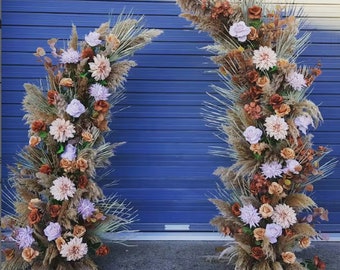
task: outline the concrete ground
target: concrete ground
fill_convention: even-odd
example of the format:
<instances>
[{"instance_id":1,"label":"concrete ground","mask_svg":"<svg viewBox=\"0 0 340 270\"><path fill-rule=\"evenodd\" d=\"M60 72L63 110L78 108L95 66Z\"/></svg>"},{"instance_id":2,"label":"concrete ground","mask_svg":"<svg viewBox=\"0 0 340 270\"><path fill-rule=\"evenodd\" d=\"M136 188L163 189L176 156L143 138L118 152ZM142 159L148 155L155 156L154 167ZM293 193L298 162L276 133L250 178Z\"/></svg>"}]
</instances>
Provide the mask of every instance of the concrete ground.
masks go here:
<instances>
[{"instance_id":1,"label":"concrete ground","mask_svg":"<svg viewBox=\"0 0 340 270\"><path fill-rule=\"evenodd\" d=\"M223 263L213 262L209 262L204 258L207 256L215 255L215 248L222 246L227 243L224 241L183 241L179 240L173 241L156 241L126 241L130 246L125 246L118 244L111 244L107 243L111 248L110 256L102 257L97 262L101 270L193 270L232 270L234 266L229 266ZM327 263L327 270L340 270L340 242L332 241L333 242L312 242L312 246L304 251L297 254L298 258L308 259L317 254L321 259Z\"/></svg>"}]
</instances>

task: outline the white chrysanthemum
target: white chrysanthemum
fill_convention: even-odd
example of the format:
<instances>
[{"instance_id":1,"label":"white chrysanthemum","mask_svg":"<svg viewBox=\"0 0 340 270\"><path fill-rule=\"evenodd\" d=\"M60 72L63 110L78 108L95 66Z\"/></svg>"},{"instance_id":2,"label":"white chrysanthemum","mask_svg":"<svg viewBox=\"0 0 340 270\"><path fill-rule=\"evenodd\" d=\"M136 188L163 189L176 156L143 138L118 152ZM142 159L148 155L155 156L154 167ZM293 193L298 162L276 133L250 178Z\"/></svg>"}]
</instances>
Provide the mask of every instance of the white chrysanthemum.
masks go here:
<instances>
[{"instance_id":1,"label":"white chrysanthemum","mask_svg":"<svg viewBox=\"0 0 340 270\"><path fill-rule=\"evenodd\" d=\"M276 53L269 47L265 46L260 46L260 48L259 49L254 51L253 62L256 66L256 68L260 69L261 71L268 70L276 65L277 59Z\"/></svg>"},{"instance_id":2,"label":"white chrysanthemum","mask_svg":"<svg viewBox=\"0 0 340 270\"><path fill-rule=\"evenodd\" d=\"M294 89L298 91L301 91L305 86L306 88L306 82L304 78L303 74L299 73L294 71L295 72L290 72L286 79L286 80L290 86Z\"/></svg>"},{"instance_id":3,"label":"white chrysanthemum","mask_svg":"<svg viewBox=\"0 0 340 270\"><path fill-rule=\"evenodd\" d=\"M276 115L270 115L272 116L266 118L264 126L266 127L266 131L269 136L275 138L276 140L285 139L287 135L288 127L288 126L284 119Z\"/></svg>"},{"instance_id":4,"label":"white chrysanthemum","mask_svg":"<svg viewBox=\"0 0 340 270\"><path fill-rule=\"evenodd\" d=\"M98 83L96 83L91 85L89 91L90 89L90 94L96 101L103 100L107 100L110 95L108 88Z\"/></svg>"},{"instance_id":5,"label":"white chrysanthemum","mask_svg":"<svg viewBox=\"0 0 340 270\"><path fill-rule=\"evenodd\" d=\"M78 63L80 59L80 55L79 52L75 51L73 48L69 48L61 54L61 57L60 62L64 64L71 63Z\"/></svg>"},{"instance_id":6,"label":"white chrysanthemum","mask_svg":"<svg viewBox=\"0 0 340 270\"><path fill-rule=\"evenodd\" d=\"M89 64L90 68L90 72L92 72L92 76L96 81L103 80L108 77L111 71L111 68L109 59L104 56L99 54L100 55L94 56L93 61L95 62L90 62Z\"/></svg>"},{"instance_id":7,"label":"white chrysanthemum","mask_svg":"<svg viewBox=\"0 0 340 270\"><path fill-rule=\"evenodd\" d=\"M88 247L87 244L82 242L83 239L81 238L75 237L67 243L62 245L61 248L60 253L62 257L66 257L66 260L69 261L76 261L82 258L86 255L88 251Z\"/></svg>"},{"instance_id":8,"label":"white chrysanthemum","mask_svg":"<svg viewBox=\"0 0 340 270\"><path fill-rule=\"evenodd\" d=\"M50 187L50 191L54 198L55 199L60 201L69 199L69 197L73 197L74 193L76 192L76 188L74 183L67 177L62 176L60 177L59 177L53 181L53 185Z\"/></svg>"},{"instance_id":9,"label":"white chrysanthemum","mask_svg":"<svg viewBox=\"0 0 340 270\"><path fill-rule=\"evenodd\" d=\"M241 213L240 218L243 222L247 224L251 227L256 227L261 219L261 217L260 217L257 209L252 205L248 205L240 208Z\"/></svg>"},{"instance_id":10,"label":"white chrysanthemum","mask_svg":"<svg viewBox=\"0 0 340 270\"><path fill-rule=\"evenodd\" d=\"M97 32L91 32L87 35L85 35L85 40L87 43L89 45L93 47L99 45L102 41L98 38L100 38L100 34Z\"/></svg>"},{"instance_id":11,"label":"white chrysanthemum","mask_svg":"<svg viewBox=\"0 0 340 270\"><path fill-rule=\"evenodd\" d=\"M283 228L289 228L289 227L297 222L296 214L293 208L285 204L279 204L275 206L273 215L271 217L274 223L278 224L279 225Z\"/></svg>"},{"instance_id":12,"label":"white chrysanthemum","mask_svg":"<svg viewBox=\"0 0 340 270\"><path fill-rule=\"evenodd\" d=\"M294 122L302 133L306 135L307 130L309 125L312 125L314 128L314 124L312 119L311 116L307 115L302 115L295 118Z\"/></svg>"},{"instance_id":13,"label":"white chrysanthemum","mask_svg":"<svg viewBox=\"0 0 340 270\"><path fill-rule=\"evenodd\" d=\"M60 118L58 118L52 122L50 128L49 132L53 137L53 138L59 142L65 142L67 139L72 138L74 137L75 129L74 125L68 120L66 121L67 120Z\"/></svg>"},{"instance_id":14,"label":"white chrysanthemum","mask_svg":"<svg viewBox=\"0 0 340 270\"><path fill-rule=\"evenodd\" d=\"M276 161L272 161L274 162L267 162L261 165L261 168L262 172L265 177L266 178L270 178L277 177L281 176L283 171L282 169L282 165Z\"/></svg>"}]
</instances>

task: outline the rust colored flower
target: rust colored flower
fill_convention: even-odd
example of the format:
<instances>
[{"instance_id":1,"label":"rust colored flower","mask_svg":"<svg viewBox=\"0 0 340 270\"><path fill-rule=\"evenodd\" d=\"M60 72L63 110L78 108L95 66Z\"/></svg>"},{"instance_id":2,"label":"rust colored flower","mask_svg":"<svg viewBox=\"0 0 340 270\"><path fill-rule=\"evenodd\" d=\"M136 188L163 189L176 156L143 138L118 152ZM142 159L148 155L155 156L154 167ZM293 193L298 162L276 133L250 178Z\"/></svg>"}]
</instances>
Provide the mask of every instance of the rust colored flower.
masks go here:
<instances>
[{"instance_id":1,"label":"rust colored flower","mask_svg":"<svg viewBox=\"0 0 340 270\"><path fill-rule=\"evenodd\" d=\"M49 90L47 94L47 99L49 104L52 105L56 105L56 99L58 95L58 92L54 90Z\"/></svg>"},{"instance_id":2,"label":"rust colored flower","mask_svg":"<svg viewBox=\"0 0 340 270\"><path fill-rule=\"evenodd\" d=\"M62 78L59 83L60 86L69 87L73 87L74 83L73 85L73 82L71 78Z\"/></svg>"},{"instance_id":3,"label":"rust colored flower","mask_svg":"<svg viewBox=\"0 0 340 270\"><path fill-rule=\"evenodd\" d=\"M61 205L50 205L49 208L49 213L51 217L51 218L55 218L59 216L61 209Z\"/></svg>"},{"instance_id":4,"label":"rust colored flower","mask_svg":"<svg viewBox=\"0 0 340 270\"><path fill-rule=\"evenodd\" d=\"M95 102L94 106L94 110L98 112L105 113L107 113L108 112L110 108L110 104L107 101L103 100L99 100Z\"/></svg>"},{"instance_id":5,"label":"rust colored flower","mask_svg":"<svg viewBox=\"0 0 340 270\"><path fill-rule=\"evenodd\" d=\"M248 71L246 74L246 77L249 82L252 83L256 83L257 79L258 81L259 76L258 72L255 70L250 70L252 71Z\"/></svg>"},{"instance_id":6,"label":"rust colored flower","mask_svg":"<svg viewBox=\"0 0 340 270\"><path fill-rule=\"evenodd\" d=\"M268 84L269 84L270 81L268 77L266 76L261 76L261 78L260 76L256 82L256 84L257 86L262 88Z\"/></svg>"},{"instance_id":7,"label":"rust colored flower","mask_svg":"<svg viewBox=\"0 0 340 270\"><path fill-rule=\"evenodd\" d=\"M311 184L307 184L305 187L305 191L309 192L313 192L314 188L315 187Z\"/></svg>"},{"instance_id":8,"label":"rust colored flower","mask_svg":"<svg viewBox=\"0 0 340 270\"><path fill-rule=\"evenodd\" d=\"M288 229L284 229L284 235L288 238L290 238L294 236L294 233L292 229L286 228Z\"/></svg>"},{"instance_id":9,"label":"rust colored flower","mask_svg":"<svg viewBox=\"0 0 340 270\"><path fill-rule=\"evenodd\" d=\"M88 47L84 49L81 54L81 58L83 59L88 58L90 60L92 60L94 55L94 52L92 48Z\"/></svg>"},{"instance_id":10,"label":"rust colored flower","mask_svg":"<svg viewBox=\"0 0 340 270\"><path fill-rule=\"evenodd\" d=\"M86 232L86 228L83 226L79 225L75 225L73 229L73 234L74 236L79 238L83 236L84 236L85 232Z\"/></svg>"},{"instance_id":11,"label":"rust colored flower","mask_svg":"<svg viewBox=\"0 0 340 270\"><path fill-rule=\"evenodd\" d=\"M39 172L42 173L47 174L51 174L52 170L52 169L48 164L44 164L39 168Z\"/></svg>"},{"instance_id":12,"label":"rust colored flower","mask_svg":"<svg viewBox=\"0 0 340 270\"><path fill-rule=\"evenodd\" d=\"M63 168L65 172L70 172L74 171L75 167L75 162L67 159L65 159L64 158L60 160L60 164L59 164L61 168Z\"/></svg>"},{"instance_id":13,"label":"rust colored flower","mask_svg":"<svg viewBox=\"0 0 340 270\"><path fill-rule=\"evenodd\" d=\"M37 136L31 136L29 140L29 144L31 147L35 147L36 146L41 142L41 138Z\"/></svg>"},{"instance_id":14,"label":"rust colored flower","mask_svg":"<svg viewBox=\"0 0 340 270\"><path fill-rule=\"evenodd\" d=\"M62 237L58 237L55 241L56 245L57 248L59 252L60 252L62 245L66 244L66 242Z\"/></svg>"},{"instance_id":15,"label":"rust colored flower","mask_svg":"<svg viewBox=\"0 0 340 270\"><path fill-rule=\"evenodd\" d=\"M253 178L250 183L250 190L253 195L263 194L267 192L269 187L270 183L262 174L255 174L253 177Z\"/></svg>"},{"instance_id":16,"label":"rust colored flower","mask_svg":"<svg viewBox=\"0 0 340 270\"><path fill-rule=\"evenodd\" d=\"M284 262L288 264L292 264L296 261L296 257L294 253L293 252L289 252L290 251L286 252L282 252L281 255L281 256Z\"/></svg>"},{"instance_id":17,"label":"rust colored flower","mask_svg":"<svg viewBox=\"0 0 340 270\"><path fill-rule=\"evenodd\" d=\"M258 247L252 247L251 250L251 256L257 260L259 260L265 257L265 255L262 249L263 248L256 246Z\"/></svg>"},{"instance_id":18,"label":"rust colored flower","mask_svg":"<svg viewBox=\"0 0 340 270\"><path fill-rule=\"evenodd\" d=\"M30 263L31 262L39 255L39 252L30 247L27 247L23 249L22 253L22 257L25 261Z\"/></svg>"},{"instance_id":19,"label":"rust colored flower","mask_svg":"<svg viewBox=\"0 0 340 270\"><path fill-rule=\"evenodd\" d=\"M38 132L47 130L46 129L46 125L43 121L39 120L35 120L37 121L33 121L31 124L31 130L34 132Z\"/></svg>"},{"instance_id":20,"label":"rust colored flower","mask_svg":"<svg viewBox=\"0 0 340 270\"><path fill-rule=\"evenodd\" d=\"M260 199L261 203L266 203L270 204L271 202L271 198L267 195L265 194L261 196Z\"/></svg>"},{"instance_id":21,"label":"rust colored flower","mask_svg":"<svg viewBox=\"0 0 340 270\"><path fill-rule=\"evenodd\" d=\"M326 268L326 263L321 260L316 254L313 259L314 263L314 264L317 268L319 270L325 270Z\"/></svg>"},{"instance_id":22,"label":"rust colored flower","mask_svg":"<svg viewBox=\"0 0 340 270\"><path fill-rule=\"evenodd\" d=\"M81 135L83 140L86 142L92 142L93 140L93 136L90 132L86 131L83 131Z\"/></svg>"},{"instance_id":23,"label":"rust colored flower","mask_svg":"<svg viewBox=\"0 0 340 270\"><path fill-rule=\"evenodd\" d=\"M280 107L283 102L283 97L278 94L275 94L271 96L269 101L270 105L273 105L271 106L275 109L281 108Z\"/></svg>"},{"instance_id":24,"label":"rust colored flower","mask_svg":"<svg viewBox=\"0 0 340 270\"><path fill-rule=\"evenodd\" d=\"M253 6L249 8L248 9L248 18L252 20L259 19L261 18L262 12L262 8L259 6L253 5L255 6Z\"/></svg>"},{"instance_id":25,"label":"rust colored flower","mask_svg":"<svg viewBox=\"0 0 340 270\"><path fill-rule=\"evenodd\" d=\"M39 210L40 209L35 208L31 210L28 216L28 221L31 226L40 222L42 217L42 215Z\"/></svg>"},{"instance_id":26,"label":"rust colored flower","mask_svg":"<svg viewBox=\"0 0 340 270\"><path fill-rule=\"evenodd\" d=\"M101 245L96 251L96 255L99 256L105 256L109 254L109 250L108 246L104 245Z\"/></svg>"},{"instance_id":27,"label":"rust colored flower","mask_svg":"<svg viewBox=\"0 0 340 270\"><path fill-rule=\"evenodd\" d=\"M229 2L225 0L220 0L222 1L216 1L214 7L212 7L211 12L211 16L213 19L217 19L219 16L223 16L225 17L231 15L233 12L233 10Z\"/></svg>"},{"instance_id":28,"label":"rust colored flower","mask_svg":"<svg viewBox=\"0 0 340 270\"><path fill-rule=\"evenodd\" d=\"M292 148L286 147L287 148L283 148L280 152L281 157L283 157L285 159L294 159L295 157L295 152Z\"/></svg>"},{"instance_id":29,"label":"rust colored flower","mask_svg":"<svg viewBox=\"0 0 340 270\"><path fill-rule=\"evenodd\" d=\"M259 37L257 29L251 26L250 29L252 31L248 34L247 39L253 41L257 39Z\"/></svg>"},{"instance_id":30,"label":"rust colored flower","mask_svg":"<svg viewBox=\"0 0 340 270\"><path fill-rule=\"evenodd\" d=\"M236 216L240 216L241 214L240 208L241 208L240 204L236 202L231 206L231 209L232 213Z\"/></svg>"},{"instance_id":31,"label":"rust colored flower","mask_svg":"<svg viewBox=\"0 0 340 270\"><path fill-rule=\"evenodd\" d=\"M14 258L15 254L15 250L13 249L7 248L3 250L2 251L5 256L5 260L8 261L9 261Z\"/></svg>"},{"instance_id":32,"label":"rust colored flower","mask_svg":"<svg viewBox=\"0 0 340 270\"><path fill-rule=\"evenodd\" d=\"M96 118L95 117L94 122L95 126L99 128L99 130L104 131L108 130L109 129L108 126L108 122L105 117L105 114L101 113L99 114L98 114Z\"/></svg>"},{"instance_id":33,"label":"rust colored flower","mask_svg":"<svg viewBox=\"0 0 340 270\"><path fill-rule=\"evenodd\" d=\"M289 105L285 104L281 104L279 108L275 109L275 112L277 116L282 117L286 116L287 115L291 112L291 109Z\"/></svg>"},{"instance_id":34,"label":"rust colored flower","mask_svg":"<svg viewBox=\"0 0 340 270\"><path fill-rule=\"evenodd\" d=\"M260 241L264 240L265 234L265 229L263 228L255 228L253 232L254 236L254 238L257 240L255 241Z\"/></svg>"},{"instance_id":35,"label":"rust colored flower","mask_svg":"<svg viewBox=\"0 0 340 270\"><path fill-rule=\"evenodd\" d=\"M78 158L80 159L77 159L76 164L76 168L80 170L81 172L85 172L88 167L88 163L86 159L82 158Z\"/></svg>"},{"instance_id":36,"label":"rust colored flower","mask_svg":"<svg viewBox=\"0 0 340 270\"><path fill-rule=\"evenodd\" d=\"M87 187L88 183L88 177L87 179L86 175L81 175L78 179L78 186L77 184L78 188L86 189L85 188Z\"/></svg>"},{"instance_id":37,"label":"rust colored flower","mask_svg":"<svg viewBox=\"0 0 340 270\"><path fill-rule=\"evenodd\" d=\"M245 104L244 107L245 112L249 115L251 119L257 120L257 119L261 118L262 114L262 109L260 105L255 102L250 102L249 104Z\"/></svg>"}]
</instances>

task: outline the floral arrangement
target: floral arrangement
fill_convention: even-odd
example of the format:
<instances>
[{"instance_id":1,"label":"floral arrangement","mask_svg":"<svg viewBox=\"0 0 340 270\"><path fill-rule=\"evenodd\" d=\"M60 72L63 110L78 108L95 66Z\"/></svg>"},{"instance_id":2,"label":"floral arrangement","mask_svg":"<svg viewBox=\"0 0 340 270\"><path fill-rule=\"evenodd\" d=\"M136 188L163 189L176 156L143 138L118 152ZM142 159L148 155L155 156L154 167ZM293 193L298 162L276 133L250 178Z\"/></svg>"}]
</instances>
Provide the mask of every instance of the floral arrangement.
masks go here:
<instances>
[{"instance_id":1,"label":"floral arrangement","mask_svg":"<svg viewBox=\"0 0 340 270\"><path fill-rule=\"evenodd\" d=\"M310 33L298 35L304 22L300 17L304 12L293 4L270 6L263 1L249 0L242 1L212 0L178 0L177 2L184 12L181 16L192 22L196 29L207 32L214 39L214 44L204 48L213 54L212 60L219 66L218 70L223 86L212 85L213 92L208 94L214 101L206 103L204 115L208 123L217 130L217 135L229 146L214 149L212 153L230 157L233 162L231 166L217 168L214 174L220 178L223 184L216 197L209 200L219 209L220 214L211 220L211 224L216 227L222 234L230 236L234 239L233 243L225 247L218 257L234 264L236 269L280 270L285 269L325 269L326 265L316 254L315 260L303 261L297 258L296 252L308 247L314 238L321 237L315 228L315 223L328 219L328 210L318 206L311 196L314 182L326 177L331 173L336 163L333 159L326 160L321 166L321 161L331 150L323 146L313 149L312 136L308 131L312 127L316 128L323 119L319 109L308 97L313 82L321 73L320 62L311 67L297 65L296 59L308 44Z\"/></svg>"},{"instance_id":2,"label":"floral arrangement","mask_svg":"<svg viewBox=\"0 0 340 270\"><path fill-rule=\"evenodd\" d=\"M46 56L45 50L40 47L34 53L43 64L47 72L47 90L32 84L24 84L26 94L23 101L23 107L26 113L24 118L29 126L29 144L19 153L16 165L11 168L10 180L16 192L13 202L17 214L4 216L1 223L3 227L11 229L12 233L9 239L15 241L16 247L3 250L6 260L1 269L99 269L92 257L108 255L109 249L100 238L103 232L116 232L128 229L128 225L135 220L135 214L131 207L115 195L105 196L98 183L100 179L95 169L108 167L116 147L122 143L110 143L105 141L105 136L110 131L109 126L111 119L110 111L124 96L123 84L129 70L137 64L126 58L161 34L160 30L144 28L142 24L143 17L135 19L132 14L126 15L120 14L112 27L110 21L104 23L98 28L87 34L83 40L79 41L76 26L72 26L72 33L67 48L56 48L57 39L53 38L47 41L55 61Z\"/></svg>"}]
</instances>

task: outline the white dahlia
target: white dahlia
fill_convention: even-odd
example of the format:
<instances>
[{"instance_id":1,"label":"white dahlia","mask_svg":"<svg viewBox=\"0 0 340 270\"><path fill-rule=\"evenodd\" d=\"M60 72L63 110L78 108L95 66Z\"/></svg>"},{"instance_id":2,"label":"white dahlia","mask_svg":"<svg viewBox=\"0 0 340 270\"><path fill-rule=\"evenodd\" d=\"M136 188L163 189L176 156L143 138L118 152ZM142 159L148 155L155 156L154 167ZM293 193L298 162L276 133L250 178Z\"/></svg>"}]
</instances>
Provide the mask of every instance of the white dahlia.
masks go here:
<instances>
[{"instance_id":1,"label":"white dahlia","mask_svg":"<svg viewBox=\"0 0 340 270\"><path fill-rule=\"evenodd\" d=\"M296 214L293 208L285 204L279 204L275 206L274 211L274 212L271 217L274 223L278 224L279 225L283 228L289 228L289 227L297 222Z\"/></svg>"},{"instance_id":2,"label":"white dahlia","mask_svg":"<svg viewBox=\"0 0 340 270\"><path fill-rule=\"evenodd\" d=\"M60 253L62 257L66 257L66 260L69 261L76 261L82 258L87 254L88 250L88 248L87 244L82 242L83 239L81 238L75 237L67 243L63 244L61 247Z\"/></svg>"},{"instance_id":3,"label":"white dahlia","mask_svg":"<svg viewBox=\"0 0 340 270\"><path fill-rule=\"evenodd\" d=\"M49 132L53 137L56 141L60 142L64 142L70 138L72 138L74 137L75 129L74 125L68 120L66 120L62 118L58 118L52 122L50 128Z\"/></svg>"},{"instance_id":4,"label":"white dahlia","mask_svg":"<svg viewBox=\"0 0 340 270\"><path fill-rule=\"evenodd\" d=\"M92 72L92 77L97 81L103 80L108 77L111 71L111 68L109 59L104 56L99 54L100 55L94 56L93 61L95 62L91 62L89 63L90 69L91 74Z\"/></svg>"},{"instance_id":5,"label":"white dahlia","mask_svg":"<svg viewBox=\"0 0 340 270\"><path fill-rule=\"evenodd\" d=\"M277 61L277 57L275 52L269 47L265 46L260 46L260 48L259 49L254 51L253 62L256 66L256 68L260 69L261 71L268 70L276 65Z\"/></svg>"}]
</instances>

